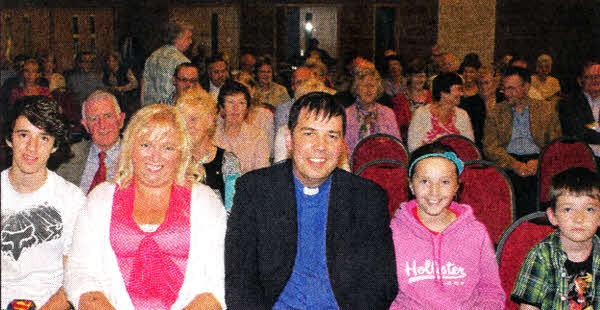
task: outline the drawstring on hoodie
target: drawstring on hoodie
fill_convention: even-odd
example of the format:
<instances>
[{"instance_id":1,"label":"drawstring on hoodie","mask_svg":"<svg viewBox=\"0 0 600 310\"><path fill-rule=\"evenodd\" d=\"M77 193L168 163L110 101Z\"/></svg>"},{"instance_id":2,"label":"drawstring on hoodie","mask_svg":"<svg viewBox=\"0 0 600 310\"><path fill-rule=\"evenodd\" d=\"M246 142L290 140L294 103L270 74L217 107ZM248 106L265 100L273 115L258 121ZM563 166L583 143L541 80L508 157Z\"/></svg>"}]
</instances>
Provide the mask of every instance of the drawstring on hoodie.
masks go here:
<instances>
[{"instance_id":1,"label":"drawstring on hoodie","mask_svg":"<svg viewBox=\"0 0 600 310\"><path fill-rule=\"evenodd\" d=\"M437 235L431 235L430 237L433 245L432 252L434 268L435 282L442 290L445 290L445 286L443 284L443 278L441 272L441 265L442 267L441 258L441 245L443 234ZM436 242L436 237L438 239Z\"/></svg>"}]
</instances>

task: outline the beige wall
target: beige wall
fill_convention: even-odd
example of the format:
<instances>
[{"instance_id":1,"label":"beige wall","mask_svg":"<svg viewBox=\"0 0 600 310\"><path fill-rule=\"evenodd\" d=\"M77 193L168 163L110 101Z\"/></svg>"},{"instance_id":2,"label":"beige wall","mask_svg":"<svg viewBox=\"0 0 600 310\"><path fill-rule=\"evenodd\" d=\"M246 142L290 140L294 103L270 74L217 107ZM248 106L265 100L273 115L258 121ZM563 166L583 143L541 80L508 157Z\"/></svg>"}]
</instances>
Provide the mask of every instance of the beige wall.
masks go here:
<instances>
[{"instance_id":1,"label":"beige wall","mask_svg":"<svg viewBox=\"0 0 600 310\"><path fill-rule=\"evenodd\" d=\"M300 48L306 52L307 46L305 46L304 25L305 17L307 12L312 13L313 35L312 37L319 39L319 48L326 50L331 57L337 57L337 7L333 6L327 7L300 7Z\"/></svg>"},{"instance_id":2,"label":"beige wall","mask_svg":"<svg viewBox=\"0 0 600 310\"><path fill-rule=\"evenodd\" d=\"M439 0L439 9L438 42L444 51L455 54L461 60L467 54L473 52L479 54L483 64L489 64L493 62L495 38L496 0L480 0L476 1L454 0Z\"/></svg>"}]
</instances>

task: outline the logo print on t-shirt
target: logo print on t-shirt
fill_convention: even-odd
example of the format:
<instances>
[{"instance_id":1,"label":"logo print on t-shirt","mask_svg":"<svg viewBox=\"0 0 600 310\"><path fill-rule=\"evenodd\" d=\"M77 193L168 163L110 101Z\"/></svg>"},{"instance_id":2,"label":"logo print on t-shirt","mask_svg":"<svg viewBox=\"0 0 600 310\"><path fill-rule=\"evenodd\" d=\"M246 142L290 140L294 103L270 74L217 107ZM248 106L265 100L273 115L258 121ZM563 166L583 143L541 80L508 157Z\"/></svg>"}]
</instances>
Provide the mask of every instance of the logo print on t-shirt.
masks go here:
<instances>
[{"instance_id":1,"label":"logo print on t-shirt","mask_svg":"<svg viewBox=\"0 0 600 310\"><path fill-rule=\"evenodd\" d=\"M2 253L13 257L13 259L18 260L24 248L28 248L51 240L57 239L61 237L63 228L61 216L57 209L46 204L34 207L6 216L2 215L1 248Z\"/></svg>"}]
</instances>

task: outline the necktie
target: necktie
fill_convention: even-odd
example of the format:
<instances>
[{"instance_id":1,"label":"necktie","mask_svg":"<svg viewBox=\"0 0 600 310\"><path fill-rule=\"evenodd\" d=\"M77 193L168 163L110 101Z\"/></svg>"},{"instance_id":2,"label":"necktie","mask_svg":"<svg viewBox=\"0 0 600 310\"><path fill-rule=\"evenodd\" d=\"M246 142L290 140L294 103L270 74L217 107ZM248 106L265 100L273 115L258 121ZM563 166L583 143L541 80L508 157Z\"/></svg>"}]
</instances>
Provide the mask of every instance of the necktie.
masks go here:
<instances>
[{"instance_id":1,"label":"necktie","mask_svg":"<svg viewBox=\"0 0 600 310\"><path fill-rule=\"evenodd\" d=\"M99 165L98 169L95 174L91 184L89 188L88 193L97 185L105 181L106 179L106 166L104 160L106 156L106 152L102 151L98 154L99 160Z\"/></svg>"}]
</instances>

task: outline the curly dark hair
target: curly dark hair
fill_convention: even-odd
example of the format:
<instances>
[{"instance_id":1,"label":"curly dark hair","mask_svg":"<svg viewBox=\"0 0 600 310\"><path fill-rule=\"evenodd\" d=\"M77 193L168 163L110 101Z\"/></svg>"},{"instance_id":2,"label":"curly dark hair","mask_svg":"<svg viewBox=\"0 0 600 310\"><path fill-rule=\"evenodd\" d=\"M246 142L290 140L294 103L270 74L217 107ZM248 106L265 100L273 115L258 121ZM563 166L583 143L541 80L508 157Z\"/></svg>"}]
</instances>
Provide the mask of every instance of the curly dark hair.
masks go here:
<instances>
[{"instance_id":1,"label":"curly dark hair","mask_svg":"<svg viewBox=\"0 0 600 310\"><path fill-rule=\"evenodd\" d=\"M17 119L21 116L25 116L30 123L46 132L51 136L55 138L54 145L57 149L56 152L52 153L47 166L51 169L56 168L62 162L72 157L72 153L70 147L70 133L66 117L62 114L58 105L53 99L43 96L27 96L18 99L13 106L9 108L7 122L7 126L5 130L5 135L8 141L12 142L12 133Z\"/></svg>"}]
</instances>

